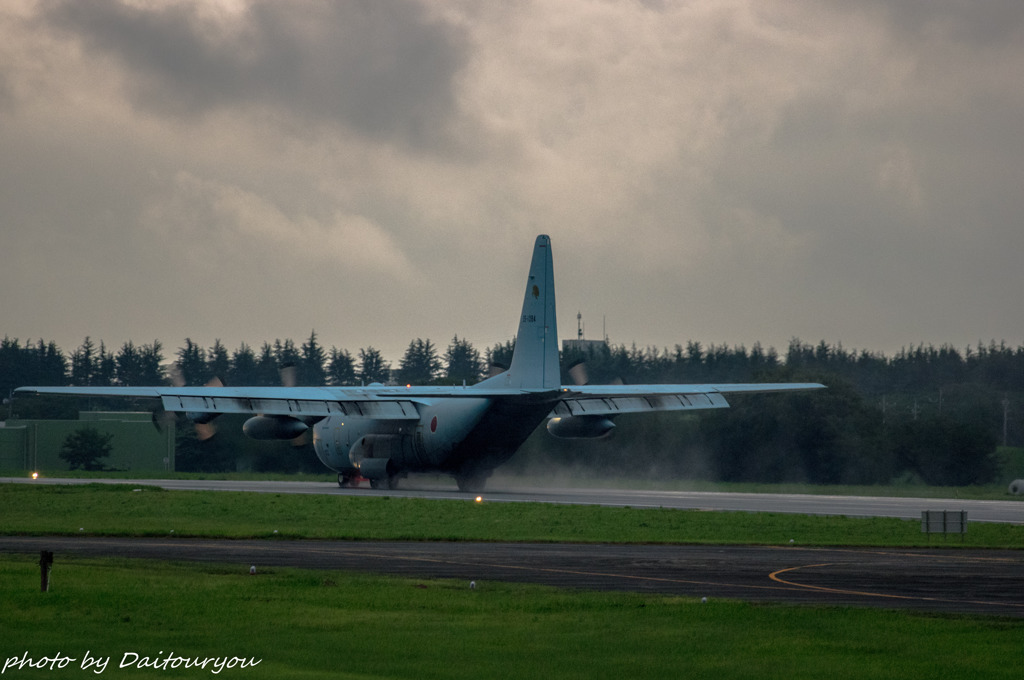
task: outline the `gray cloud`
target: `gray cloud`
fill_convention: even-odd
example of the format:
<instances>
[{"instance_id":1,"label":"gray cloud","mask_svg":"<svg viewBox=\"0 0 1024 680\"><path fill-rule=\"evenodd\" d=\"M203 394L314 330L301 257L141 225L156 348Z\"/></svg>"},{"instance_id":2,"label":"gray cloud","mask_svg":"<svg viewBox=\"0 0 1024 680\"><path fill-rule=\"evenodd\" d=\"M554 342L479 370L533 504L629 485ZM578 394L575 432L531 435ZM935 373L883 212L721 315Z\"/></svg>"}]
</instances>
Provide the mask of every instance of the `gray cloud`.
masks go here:
<instances>
[{"instance_id":1,"label":"gray cloud","mask_svg":"<svg viewBox=\"0 0 1024 680\"><path fill-rule=\"evenodd\" d=\"M554 3L308 2L25 2L0 7L0 287L6 292L4 334L53 339L70 349L87 334L116 345L127 339L240 343L300 336L315 327L324 343L356 349L373 343L395 361L412 337L444 344L455 332L481 347L511 338L530 244L539 231L553 236L563 335L571 334L579 309L593 338L605 319L612 341L667 346L680 342L785 345L792 336L890 352L913 342L966 344L991 338L1024 342L1024 320L1013 312L1024 275L1016 260L1024 249L1024 135L1019 121L1024 119L1024 7L1017 2L805 3L744 1L617 3L571 0Z\"/></svg>"},{"instance_id":2,"label":"gray cloud","mask_svg":"<svg viewBox=\"0 0 1024 680\"><path fill-rule=\"evenodd\" d=\"M873 6L874 10L884 14L896 33L912 41L915 36L944 37L956 43L965 44L985 50L1012 45L1017 41L1024 23L1024 17L1018 4L1012 0L997 0L986 3L983 9L974 4L960 0L939 0L935 2L922 2L890 3L882 1L858 3L858 7Z\"/></svg>"},{"instance_id":3,"label":"gray cloud","mask_svg":"<svg viewBox=\"0 0 1024 680\"><path fill-rule=\"evenodd\" d=\"M452 88L465 54L462 36L451 26L430 19L422 5L407 1L327 3L308 1L281 3L262 0L248 4L238 15L226 15L191 4L131 5L114 2L83 3L67 1L49 5L42 19L80 39L89 50L115 58L124 71L134 104L168 115L196 115L237 106L266 106L306 115L308 123L342 123L362 134L431 147L438 136L445 136L455 111Z\"/></svg>"}]
</instances>

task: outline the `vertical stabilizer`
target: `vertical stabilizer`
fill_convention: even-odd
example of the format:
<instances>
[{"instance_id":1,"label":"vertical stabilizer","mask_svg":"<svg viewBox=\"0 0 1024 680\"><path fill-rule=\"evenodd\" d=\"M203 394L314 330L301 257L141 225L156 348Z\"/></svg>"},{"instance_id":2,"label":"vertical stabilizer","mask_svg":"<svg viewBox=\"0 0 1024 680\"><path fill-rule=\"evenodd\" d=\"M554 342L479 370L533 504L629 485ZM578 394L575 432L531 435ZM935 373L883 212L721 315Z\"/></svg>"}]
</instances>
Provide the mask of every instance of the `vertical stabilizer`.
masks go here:
<instances>
[{"instance_id":1,"label":"vertical stabilizer","mask_svg":"<svg viewBox=\"0 0 1024 680\"><path fill-rule=\"evenodd\" d=\"M550 238L544 234L536 238L510 370L497 378L503 380L505 386L526 389L558 389L560 385L559 355L552 256Z\"/></svg>"}]
</instances>

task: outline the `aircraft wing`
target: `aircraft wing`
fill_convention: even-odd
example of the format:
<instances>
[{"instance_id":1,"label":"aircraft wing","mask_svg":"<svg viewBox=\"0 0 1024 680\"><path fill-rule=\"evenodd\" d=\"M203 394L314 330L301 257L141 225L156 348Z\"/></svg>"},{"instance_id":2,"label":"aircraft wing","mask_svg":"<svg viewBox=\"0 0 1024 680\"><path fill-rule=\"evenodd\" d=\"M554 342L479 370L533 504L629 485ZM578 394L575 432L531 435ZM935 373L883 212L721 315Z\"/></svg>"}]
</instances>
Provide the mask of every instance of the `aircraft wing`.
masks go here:
<instances>
[{"instance_id":1,"label":"aircraft wing","mask_svg":"<svg viewBox=\"0 0 1024 680\"><path fill-rule=\"evenodd\" d=\"M402 393L398 388L268 387L23 387L15 390L15 394L27 394L98 397L143 398L160 399L164 410L173 412L195 414L254 414L292 416L298 418L317 418L333 415L359 415L384 420L406 420L419 418L412 395Z\"/></svg>"},{"instance_id":2,"label":"aircraft wing","mask_svg":"<svg viewBox=\"0 0 1024 680\"><path fill-rule=\"evenodd\" d=\"M472 386L429 386L425 387L372 385L363 387L22 387L15 390L16 394L27 394L160 399L165 411L195 414L253 414L289 416L297 418L320 418L332 415L356 415L383 420L408 420L418 418L417 404L440 398L519 398L556 401L551 416L612 416L628 413L728 408L725 394L743 393L747 394L820 389L825 386L815 383L753 383L747 384L632 385L564 386L559 390Z\"/></svg>"},{"instance_id":3,"label":"aircraft wing","mask_svg":"<svg viewBox=\"0 0 1024 680\"><path fill-rule=\"evenodd\" d=\"M560 417L575 416L602 416L607 417L628 413L693 410L730 407L724 394L751 394L824 389L824 385L816 383L749 383L745 384L645 385L605 385L570 387L563 387L563 397L553 410L552 415Z\"/></svg>"},{"instance_id":4,"label":"aircraft wing","mask_svg":"<svg viewBox=\"0 0 1024 680\"><path fill-rule=\"evenodd\" d=\"M164 411L193 414L251 414L288 416L308 419L336 415L356 415L382 420L413 420L419 417L416 405L442 398L480 399L525 396L530 399L555 400L562 394L556 390L532 390L495 386L398 386L371 385L363 387L237 387L215 386L189 387L112 387L108 386L78 387L28 386L15 389L17 395L46 395L83 397L160 399Z\"/></svg>"}]
</instances>

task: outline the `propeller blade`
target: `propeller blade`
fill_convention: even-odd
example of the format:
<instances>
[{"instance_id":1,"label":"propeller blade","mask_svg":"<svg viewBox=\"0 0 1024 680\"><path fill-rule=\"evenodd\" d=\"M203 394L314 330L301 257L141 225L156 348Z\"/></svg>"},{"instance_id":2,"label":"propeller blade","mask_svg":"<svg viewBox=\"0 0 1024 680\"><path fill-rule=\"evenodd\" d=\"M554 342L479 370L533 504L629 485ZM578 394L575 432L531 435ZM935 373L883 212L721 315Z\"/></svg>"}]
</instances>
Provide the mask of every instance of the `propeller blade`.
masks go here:
<instances>
[{"instance_id":1,"label":"propeller blade","mask_svg":"<svg viewBox=\"0 0 1024 680\"><path fill-rule=\"evenodd\" d=\"M209 422L205 423L195 422L194 426L197 438L201 441L206 441L213 437L217 433L216 426Z\"/></svg>"},{"instance_id":2,"label":"propeller blade","mask_svg":"<svg viewBox=\"0 0 1024 680\"><path fill-rule=\"evenodd\" d=\"M281 365L279 369L280 380L283 386L288 387L295 387L297 384L297 366L292 362L288 362Z\"/></svg>"},{"instance_id":3,"label":"propeller blade","mask_svg":"<svg viewBox=\"0 0 1024 680\"><path fill-rule=\"evenodd\" d=\"M570 365L567 372L576 386L583 386L589 384L589 377L586 364L583 360L579 360Z\"/></svg>"},{"instance_id":4,"label":"propeller blade","mask_svg":"<svg viewBox=\"0 0 1024 680\"><path fill-rule=\"evenodd\" d=\"M174 428L178 416L173 412L167 411L161 406L153 410L151 417L154 427L162 434L170 428Z\"/></svg>"},{"instance_id":5,"label":"propeller blade","mask_svg":"<svg viewBox=\"0 0 1024 680\"><path fill-rule=\"evenodd\" d=\"M193 414L186 414L192 421L197 438L201 441L205 441L215 436L217 432L217 428L213 421L220 414L216 413L197 413ZM204 385L208 387L223 387L224 383L219 377L215 376Z\"/></svg>"}]
</instances>

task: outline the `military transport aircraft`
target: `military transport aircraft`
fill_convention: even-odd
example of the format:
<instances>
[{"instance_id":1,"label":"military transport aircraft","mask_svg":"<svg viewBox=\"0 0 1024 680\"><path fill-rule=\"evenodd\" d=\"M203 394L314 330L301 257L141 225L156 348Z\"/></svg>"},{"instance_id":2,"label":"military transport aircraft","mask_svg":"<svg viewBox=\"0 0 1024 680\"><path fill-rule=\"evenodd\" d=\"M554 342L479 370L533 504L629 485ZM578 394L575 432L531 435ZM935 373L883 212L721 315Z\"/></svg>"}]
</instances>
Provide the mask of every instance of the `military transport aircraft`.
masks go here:
<instances>
[{"instance_id":1,"label":"military transport aircraft","mask_svg":"<svg viewBox=\"0 0 1024 680\"><path fill-rule=\"evenodd\" d=\"M479 491L496 468L510 458L541 422L547 420L547 432L558 438L598 438L610 434L615 416L628 413L727 408L726 394L822 389L823 385L807 383L655 385L561 385L552 256L550 238L540 234L536 239L510 368L471 386L398 386L375 384L358 387L165 387L21 387L18 394L49 394L160 399L166 412L183 413L196 423L207 423L220 414L251 414L242 431L252 439L295 439L312 427L315 452L324 465L337 472L339 485L346 486L366 477L374 488L394 488L407 473L436 472L451 474L462 491Z\"/></svg>"}]
</instances>

